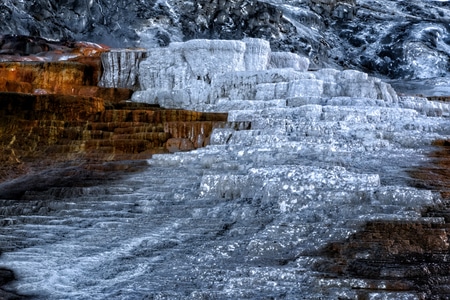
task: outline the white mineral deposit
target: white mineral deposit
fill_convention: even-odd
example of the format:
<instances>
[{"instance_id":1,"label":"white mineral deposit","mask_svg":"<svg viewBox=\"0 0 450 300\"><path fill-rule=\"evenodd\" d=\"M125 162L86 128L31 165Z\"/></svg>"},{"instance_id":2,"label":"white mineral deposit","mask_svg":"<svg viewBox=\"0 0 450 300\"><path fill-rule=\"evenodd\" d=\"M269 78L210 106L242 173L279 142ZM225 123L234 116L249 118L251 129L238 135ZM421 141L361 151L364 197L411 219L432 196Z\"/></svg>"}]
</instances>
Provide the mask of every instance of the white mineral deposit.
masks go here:
<instances>
[{"instance_id":1,"label":"white mineral deposit","mask_svg":"<svg viewBox=\"0 0 450 300\"><path fill-rule=\"evenodd\" d=\"M16 271L17 279L9 287L38 299L249 299L272 298L281 299L336 299L340 297L354 299L357 295L356 287L364 288L369 282L320 277L313 267L319 258L317 254L326 243L344 240L361 229L364 223L371 220L384 220L442 222L440 218L431 219L422 217L420 208L441 201L435 192L409 187L406 170L424 162L432 140L448 137L448 104L427 101L423 98L398 96L389 84L359 71L326 69L307 72L306 59L289 54L276 53L273 57L265 41L251 40L252 52L262 53L262 63L254 64L255 58L246 54L248 41L216 41L195 40L156 50L149 49L139 67L140 86L145 89L135 93L134 100L181 108L228 112L229 127L214 130L210 146L188 152L152 156L146 170L118 182L91 187L57 188L25 195L29 200L17 202L2 200L9 223L1 229L1 240L15 250L1 254L0 264ZM401 299L416 299L414 293L386 293L382 297ZM237 128L238 122L247 122L251 128ZM202 97L175 97L203 93Z\"/></svg>"}]
</instances>

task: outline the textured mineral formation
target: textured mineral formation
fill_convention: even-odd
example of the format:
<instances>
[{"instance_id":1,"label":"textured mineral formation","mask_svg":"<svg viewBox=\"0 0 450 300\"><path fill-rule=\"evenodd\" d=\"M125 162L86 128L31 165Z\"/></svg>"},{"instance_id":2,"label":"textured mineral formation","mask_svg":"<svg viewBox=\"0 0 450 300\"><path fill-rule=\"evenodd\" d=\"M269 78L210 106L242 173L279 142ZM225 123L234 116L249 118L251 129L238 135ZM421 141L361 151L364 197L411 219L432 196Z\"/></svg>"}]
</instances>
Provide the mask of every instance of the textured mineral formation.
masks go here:
<instances>
[{"instance_id":1,"label":"textured mineral formation","mask_svg":"<svg viewBox=\"0 0 450 300\"><path fill-rule=\"evenodd\" d=\"M35 95L15 93L0 93L1 131L1 145L4 150L2 157L3 179L7 178L12 168L21 167L29 161L39 161L41 165L46 162L76 159L89 159L100 162L102 161L149 158L152 154L188 150L208 145L210 133L214 127L224 125L227 116L223 114L199 113L181 110L167 110L147 105L134 105L105 103L104 98L54 94L46 95ZM177 147L173 142L166 146L166 142L172 138L185 139L191 143L190 149L181 146Z\"/></svg>"},{"instance_id":2,"label":"textured mineral formation","mask_svg":"<svg viewBox=\"0 0 450 300\"><path fill-rule=\"evenodd\" d=\"M143 91L135 92L132 99L136 101L157 104L167 107L194 109L204 111L227 111L234 107L230 103L238 104L243 100L261 101L283 99L290 106L298 106L306 104L321 104L334 97L354 97L375 99L389 103L399 102L397 95L390 85L359 71L352 70L340 71L333 69L323 69L313 72L306 72L309 65L308 58L286 52L272 52L267 41L259 39L245 39L241 41L209 40L193 40L183 43L175 43L166 48L150 49L147 57L140 64L139 77Z\"/></svg>"},{"instance_id":3,"label":"textured mineral formation","mask_svg":"<svg viewBox=\"0 0 450 300\"><path fill-rule=\"evenodd\" d=\"M101 58L103 71L99 84L99 86L107 87L126 88L134 90L140 89L138 76L139 72L138 70L140 61L147 56L147 51L143 49L137 50L113 50L102 54Z\"/></svg>"},{"instance_id":4,"label":"textured mineral formation","mask_svg":"<svg viewBox=\"0 0 450 300\"><path fill-rule=\"evenodd\" d=\"M28 157L22 153L29 138L43 145L49 157L54 153L80 155L93 160L109 160L108 164L92 164L82 170L71 165L43 170L18 179L0 183L1 223L0 231L1 265L14 270L17 279L9 282L3 288L40 299L147 299L384 299L446 299L450 293L449 266L448 198L439 181L446 177L446 164L439 165L427 155L449 141L448 119L450 114L450 104L412 95L397 95L390 85L359 71L326 69L308 71L308 58L269 49L267 42L255 38L236 41L193 40L147 51L137 69L140 87L147 90L134 92L131 101L105 101L102 97L80 98L86 114L58 107L71 101L73 95L55 95L27 95L20 98L26 110L17 109L10 100L5 102L2 113L7 121L17 114L22 122L4 127L16 135L4 134L9 163L17 165ZM111 78L105 81L105 89L122 80L120 74L134 72L138 60L134 58L120 67L110 66ZM144 165L116 164L115 159L143 158L155 150L167 152L154 154ZM35 116L47 118L38 134L38 125L27 125ZM120 178L115 171L127 169L140 171ZM196 108L217 113L185 111L180 108ZM126 54L116 53L111 61ZM163 110L157 104L172 107ZM319 1L325 6L333 1Z\"/></svg>"},{"instance_id":5,"label":"textured mineral formation","mask_svg":"<svg viewBox=\"0 0 450 300\"><path fill-rule=\"evenodd\" d=\"M82 48L83 43L72 43L70 47L65 44L23 36L17 37L7 36L2 39L2 52L0 56L2 60L13 59L17 61L0 62L0 139L2 168L0 176L2 180L30 171L33 166L41 168L59 162L90 160L97 163L105 161L148 158L155 153L183 151L205 146L214 127L223 126L226 119L226 114L211 114L180 110L165 110L154 105L139 104L126 102L132 95L132 88L136 88L137 78L132 76L139 74L136 69L143 52L129 51L106 53L104 48L99 52ZM69 61L61 55L69 53L78 53L72 56L78 61ZM22 61L34 55L34 61ZM103 83L109 83L110 87L98 87ZM53 56L54 52L61 52L58 57Z\"/></svg>"}]
</instances>

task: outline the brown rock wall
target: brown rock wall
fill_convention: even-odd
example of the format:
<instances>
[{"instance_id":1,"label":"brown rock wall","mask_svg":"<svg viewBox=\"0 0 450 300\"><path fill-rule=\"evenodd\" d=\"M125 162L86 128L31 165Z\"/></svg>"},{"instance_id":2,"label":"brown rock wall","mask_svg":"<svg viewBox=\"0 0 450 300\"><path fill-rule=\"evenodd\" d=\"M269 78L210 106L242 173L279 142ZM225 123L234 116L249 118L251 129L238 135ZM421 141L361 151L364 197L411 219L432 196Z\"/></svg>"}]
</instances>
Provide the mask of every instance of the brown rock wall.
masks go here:
<instances>
[{"instance_id":1,"label":"brown rock wall","mask_svg":"<svg viewBox=\"0 0 450 300\"><path fill-rule=\"evenodd\" d=\"M450 261L446 258L450 255L448 239L450 227L449 223L434 221L412 222L377 221L368 223L362 231L355 234L345 241L332 243L323 249L321 254L329 258L320 260L315 264L315 269L332 277L336 276L360 279L353 282L352 288L358 291L358 299L370 299L372 295L382 292L409 292L417 295L418 299L448 299L450 292L448 288L450 275ZM446 214L450 214L448 209Z\"/></svg>"},{"instance_id":2,"label":"brown rock wall","mask_svg":"<svg viewBox=\"0 0 450 300\"><path fill-rule=\"evenodd\" d=\"M18 93L8 93L0 92L0 116L13 116L16 118L21 118L27 120L86 120L92 116L105 110L104 100L96 97L87 97L79 96L54 94L38 95Z\"/></svg>"},{"instance_id":3,"label":"brown rock wall","mask_svg":"<svg viewBox=\"0 0 450 300\"><path fill-rule=\"evenodd\" d=\"M84 64L73 62L2 62L0 65L0 78L15 82L26 82L31 84L35 88L45 89L50 91L54 91L58 89L69 89L75 85L83 86L90 85L95 85L95 80L93 76L94 71L92 67Z\"/></svg>"},{"instance_id":4,"label":"brown rock wall","mask_svg":"<svg viewBox=\"0 0 450 300\"><path fill-rule=\"evenodd\" d=\"M36 167L47 167L58 162L80 160L92 162L145 159L156 153L165 153L190 150L207 145L213 128L226 125L226 114L213 114L179 110L164 109L148 105L130 103L128 108L127 102L105 103L105 98L57 94L48 94L40 95L4 92L0 92L0 147L4 150L0 156L0 180L4 180Z\"/></svg>"},{"instance_id":5,"label":"brown rock wall","mask_svg":"<svg viewBox=\"0 0 450 300\"><path fill-rule=\"evenodd\" d=\"M431 163L410 171L409 172L414 180L413 184L421 188L425 188L439 191L442 197L447 200L450 200L450 141L446 140L437 140L432 143L437 147L430 155L431 159Z\"/></svg>"}]
</instances>

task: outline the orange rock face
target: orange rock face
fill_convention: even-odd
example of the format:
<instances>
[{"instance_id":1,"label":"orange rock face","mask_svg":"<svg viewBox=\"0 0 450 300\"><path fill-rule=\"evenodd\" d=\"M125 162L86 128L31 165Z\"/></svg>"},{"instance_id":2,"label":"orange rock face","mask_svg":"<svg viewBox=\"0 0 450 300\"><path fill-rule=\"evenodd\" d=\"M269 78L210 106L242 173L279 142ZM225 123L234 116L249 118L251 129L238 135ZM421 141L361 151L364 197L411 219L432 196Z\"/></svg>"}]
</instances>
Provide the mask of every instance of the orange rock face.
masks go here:
<instances>
[{"instance_id":1,"label":"orange rock face","mask_svg":"<svg viewBox=\"0 0 450 300\"><path fill-rule=\"evenodd\" d=\"M180 110L168 110L142 104L130 103L112 104L99 97L91 97L55 94L47 95L38 95L15 93L0 93L0 145L5 150L0 158L3 168L0 178L5 179L10 176L13 168L26 170L33 162L38 160L39 164L80 159L95 162L118 160L143 159L150 158L152 154L173 152L190 150L207 145L212 129L226 123L226 114L211 114Z\"/></svg>"},{"instance_id":2,"label":"orange rock face","mask_svg":"<svg viewBox=\"0 0 450 300\"><path fill-rule=\"evenodd\" d=\"M85 86L96 87L100 79L102 71L101 54L110 51L109 47L87 42L56 42L34 37L5 35L0 37L0 91L41 94L49 94L54 93L80 95L80 89Z\"/></svg>"},{"instance_id":3,"label":"orange rock face","mask_svg":"<svg viewBox=\"0 0 450 300\"><path fill-rule=\"evenodd\" d=\"M125 88L107 88L97 86L101 75L101 65L100 54L109 49L92 43L52 43L39 38L0 36L0 87L0 146L3 150L0 154L0 181L26 173L35 168L45 168L59 162L82 161L88 162L87 169L99 162L150 158L152 154L186 151L207 145L213 128L225 125L227 114L215 114L181 110L165 109L150 105L127 102L131 97L133 91Z\"/></svg>"},{"instance_id":4,"label":"orange rock face","mask_svg":"<svg viewBox=\"0 0 450 300\"><path fill-rule=\"evenodd\" d=\"M11 82L26 82L32 85L33 88L39 88L54 92L61 90L69 89L70 86L83 86L96 84L92 76L93 72L91 67L83 64L70 62L8 62L10 63L4 62L0 64L0 77L4 80Z\"/></svg>"}]
</instances>

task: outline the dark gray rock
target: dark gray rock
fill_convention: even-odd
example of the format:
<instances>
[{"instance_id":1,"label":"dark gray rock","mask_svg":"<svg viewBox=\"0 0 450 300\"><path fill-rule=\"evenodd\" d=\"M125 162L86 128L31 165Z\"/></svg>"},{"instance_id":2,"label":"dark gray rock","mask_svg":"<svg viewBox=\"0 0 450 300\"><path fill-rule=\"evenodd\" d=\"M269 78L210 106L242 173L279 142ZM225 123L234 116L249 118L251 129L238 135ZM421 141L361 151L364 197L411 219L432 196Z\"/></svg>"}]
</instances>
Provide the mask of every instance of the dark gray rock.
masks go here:
<instances>
[{"instance_id":1,"label":"dark gray rock","mask_svg":"<svg viewBox=\"0 0 450 300\"><path fill-rule=\"evenodd\" d=\"M98 86L106 87L127 88L137 90L140 88L138 77L138 69L140 61L147 56L146 50L124 50L120 51L112 51L103 53L101 58L103 69L103 73Z\"/></svg>"},{"instance_id":2,"label":"dark gray rock","mask_svg":"<svg viewBox=\"0 0 450 300\"><path fill-rule=\"evenodd\" d=\"M220 39L241 39L245 37L263 38L270 41L272 50L292 52L310 57L312 68L326 66L357 69L387 77L413 79L445 76L449 69L450 37L449 32L449 2L416 0L410 1L387 0L382 3L371 0L358 1L348 0L319 1L313 0L273 0L267 1L247 0L229 1L215 0L211 1L197 0L180 2L172 0L162 2L156 1L67 0L54 3L47 0L26 1L6 0L0 6L0 33L30 35L53 39L86 40L118 47L141 46L145 47L166 46L171 42L197 38Z\"/></svg>"}]
</instances>

